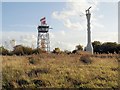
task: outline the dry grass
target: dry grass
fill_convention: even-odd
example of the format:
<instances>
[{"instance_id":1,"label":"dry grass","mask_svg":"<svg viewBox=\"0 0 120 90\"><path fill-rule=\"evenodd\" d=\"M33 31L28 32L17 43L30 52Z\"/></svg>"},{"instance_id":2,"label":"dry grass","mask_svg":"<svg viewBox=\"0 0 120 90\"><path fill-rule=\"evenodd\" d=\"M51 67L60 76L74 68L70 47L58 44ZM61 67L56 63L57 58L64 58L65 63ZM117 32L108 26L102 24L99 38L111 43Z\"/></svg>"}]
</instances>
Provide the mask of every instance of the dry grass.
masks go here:
<instances>
[{"instance_id":1,"label":"dry grass","mask_svg":"<svg viewBox=\"0 0 120 90\"><path fill-rule=\"evenodd\" d=\"M66 54L57 54L59 55L53 54L40 54L40 55L20 56L2 56L3 60L2 61L3 85L2 83L3 88L22 88L20 87L29 88L52 88L50 87L61 88L73 88L71 87L80 88L117 88L118 86L118 61L119 59L118 55L108 55L104 54L102 55L90 55L72 54L68 55ZM91 57L92 63L86 64L80 61L80 57L82 56L87 58L89 55L90 59Z\"/></svg>"}]
</instances>

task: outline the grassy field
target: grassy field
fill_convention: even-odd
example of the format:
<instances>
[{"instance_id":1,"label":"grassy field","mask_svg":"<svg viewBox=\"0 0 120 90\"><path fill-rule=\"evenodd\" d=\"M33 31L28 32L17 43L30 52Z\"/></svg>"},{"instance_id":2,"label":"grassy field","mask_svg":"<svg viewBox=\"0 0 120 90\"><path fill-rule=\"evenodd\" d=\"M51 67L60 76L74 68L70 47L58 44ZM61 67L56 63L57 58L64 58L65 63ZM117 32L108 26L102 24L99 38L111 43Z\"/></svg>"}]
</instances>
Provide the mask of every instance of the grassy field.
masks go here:
<instances>
[{"instance_id":1,"label":"grassy field","mask_svg":"<svg viewBox=\"0 0 120 90\"><path fill-rule=\"evenodd\" d=\"M3 74L2 86L4 89L7 88L118 88L118 63L120 59L119 55L110 55L105 54L99 55L90 55L68 54L40 54L40 55L20 56L2 56L2 76Z\"/></svg>"}]
</instances>

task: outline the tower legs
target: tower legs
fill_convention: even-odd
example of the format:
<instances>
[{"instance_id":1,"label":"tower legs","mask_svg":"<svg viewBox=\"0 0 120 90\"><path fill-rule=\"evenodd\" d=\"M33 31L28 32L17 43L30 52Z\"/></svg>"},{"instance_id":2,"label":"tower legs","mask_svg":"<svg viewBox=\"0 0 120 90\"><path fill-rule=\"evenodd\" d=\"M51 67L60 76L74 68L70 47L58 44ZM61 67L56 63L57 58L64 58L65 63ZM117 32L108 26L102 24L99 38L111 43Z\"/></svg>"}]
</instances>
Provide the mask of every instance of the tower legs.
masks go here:
<instances>
[{"instance_id":1,"label":"tower legs","mask_svg":"<svg viewBox=\"0 0 120 90\"><path fill-rule=\"evenodd\" d=\"M39 48L44 51L50 52L50 44L49 37L49 33L40 33L39 31L38 35L37 44L37 48Z\"/></svg>"}]
</instances>

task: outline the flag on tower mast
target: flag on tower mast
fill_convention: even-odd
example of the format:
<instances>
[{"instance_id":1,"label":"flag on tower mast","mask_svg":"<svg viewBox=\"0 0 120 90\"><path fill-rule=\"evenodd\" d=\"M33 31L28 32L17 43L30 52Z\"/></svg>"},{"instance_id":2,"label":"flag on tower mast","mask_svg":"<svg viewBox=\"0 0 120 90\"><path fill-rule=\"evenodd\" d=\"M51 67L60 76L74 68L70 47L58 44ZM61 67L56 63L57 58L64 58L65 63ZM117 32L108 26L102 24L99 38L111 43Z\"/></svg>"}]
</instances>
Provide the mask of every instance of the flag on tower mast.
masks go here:
<instances>
[{"instance_id":1,"label":"flag on tower mast","mask_svg":"<svg viewBox=\"0 0 120 90\"><path fill-rule=\"evenodd\" d=\"M41 25L45 25L46 23L46 18L44 17L40 19Z\"/></svg>"},{"instance_id":2,"label":"flag on tower mast","mask_svg":"<svg viewBox=\"0 0 120 90\"><path fill-rule=\"evenodd\" d=\"M46 19L45 17L44 17L39 20L42 21Z\"/></svg>"}]
</instances>

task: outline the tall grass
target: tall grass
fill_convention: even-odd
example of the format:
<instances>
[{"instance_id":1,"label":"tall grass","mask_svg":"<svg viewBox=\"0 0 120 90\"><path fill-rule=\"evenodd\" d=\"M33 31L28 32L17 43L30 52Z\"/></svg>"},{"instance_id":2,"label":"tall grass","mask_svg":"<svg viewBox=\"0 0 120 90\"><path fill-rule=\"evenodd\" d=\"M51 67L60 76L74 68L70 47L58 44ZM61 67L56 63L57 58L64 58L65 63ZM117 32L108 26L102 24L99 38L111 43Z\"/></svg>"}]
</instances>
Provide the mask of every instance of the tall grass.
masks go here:
<instances>
[{"instance_id":1,"label":"tall grass","mask_svg":"<svg viewBox=\"0 0 120 90\"><path fill-rule=\"evenodd\" d=\"M89 58L84 55L74 54L68 54L70 55L64 54L41 54L39 55L19 56L3 56L2 67L3 71L2 72L3 75L2 86L4 89L9 88L53 88L118 88L118 61L120 58L117 56L119 55L111 55L111 57L108 57L110 56L106 54L104 55L90 55ZM84 61L84 59L89 61L89 59L93 62L88 64L83 63ZM81 62L81 59L83 59L83 62ZM81 58L84 57L86 58Z\"/></svg>"}]
</instances>

